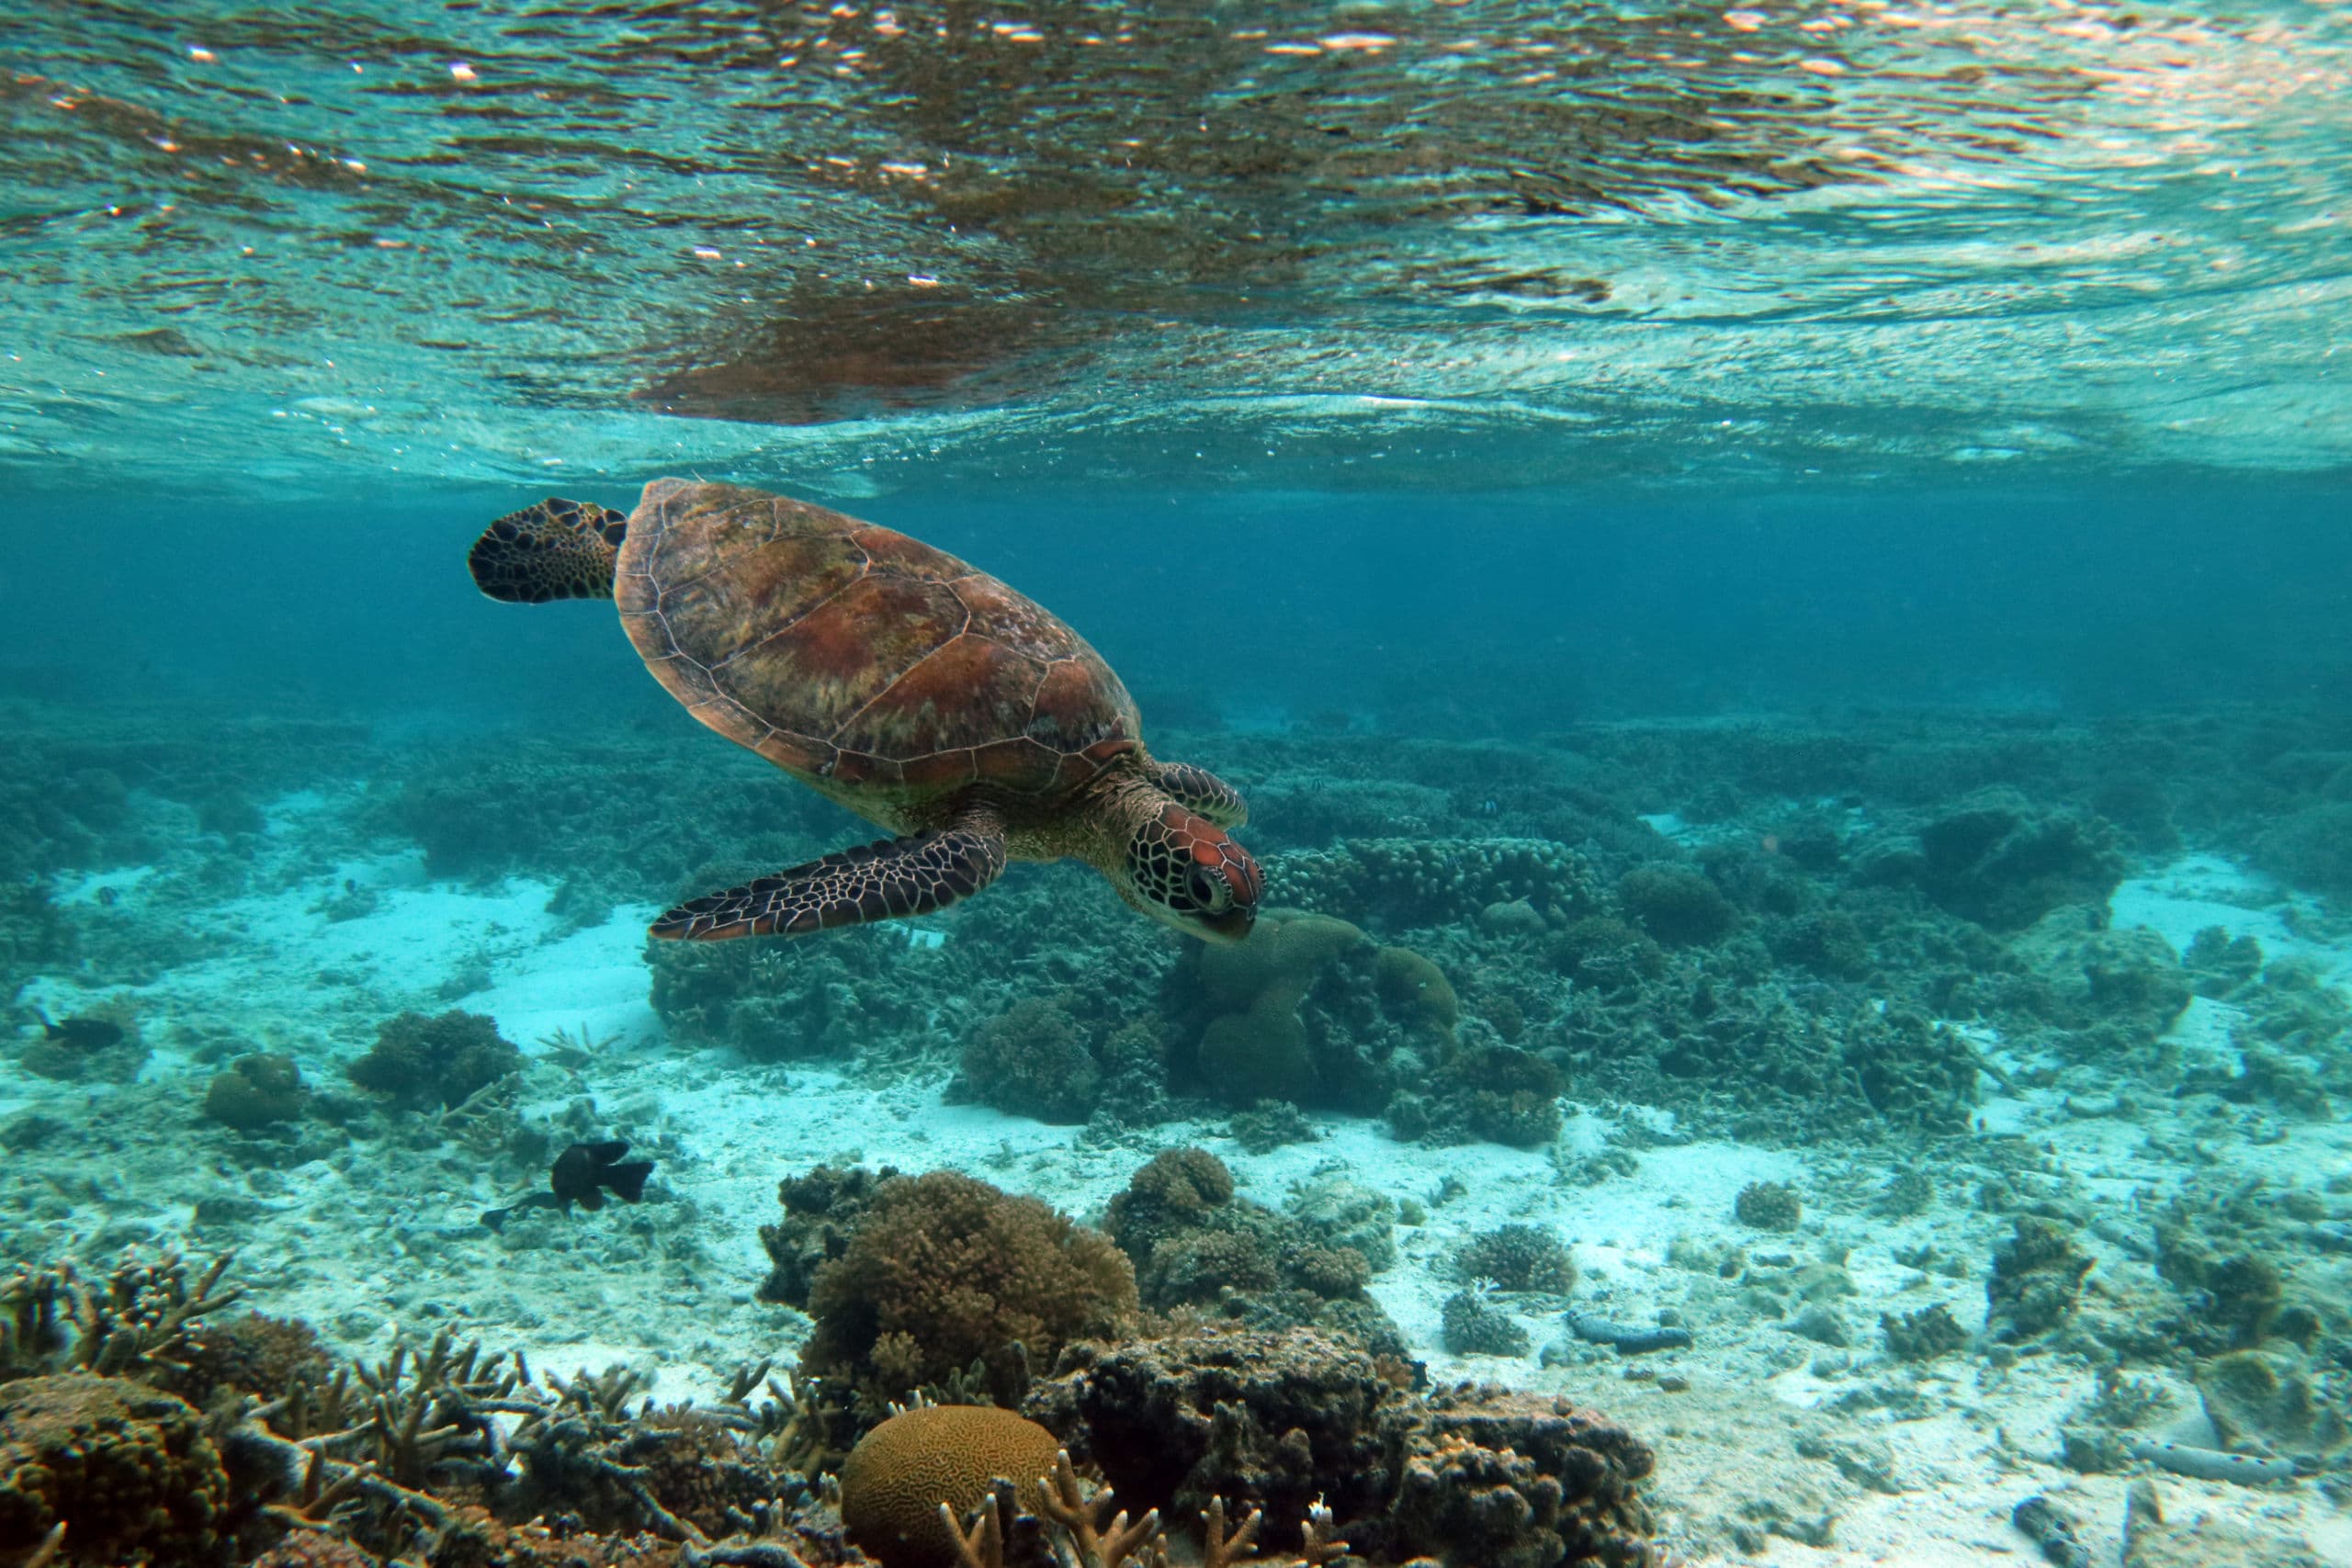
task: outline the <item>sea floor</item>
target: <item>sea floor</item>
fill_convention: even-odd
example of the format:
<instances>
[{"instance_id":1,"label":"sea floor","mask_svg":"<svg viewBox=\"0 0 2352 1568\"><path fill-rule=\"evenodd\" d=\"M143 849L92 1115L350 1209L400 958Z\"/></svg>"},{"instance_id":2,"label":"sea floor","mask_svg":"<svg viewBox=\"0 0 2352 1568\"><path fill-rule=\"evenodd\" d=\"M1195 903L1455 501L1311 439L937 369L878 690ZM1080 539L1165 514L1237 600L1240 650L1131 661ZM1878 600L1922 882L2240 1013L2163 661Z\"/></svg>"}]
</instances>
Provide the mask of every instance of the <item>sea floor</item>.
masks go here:
<instances>
[{"instance_id":1,"label":"sea floor","mask_svg":"<svg viewBox=\"0 0 2352 1568\"><path fill-rule=\"evenodd\" d=\"M367 1354L445 1325L552 1371L638 1366L663 1399L710 1395L743 1360L792 1358L807 1320L755 1298L778 1178L820 1163L955 1168L1092 1218L1154 1149L1197 1143L1227 1161L1244 1195L1278 1207L1297 1182L1335 1172L1421 1210L1371 1290L1439 1380L1479 1379L1561 1393L1622 1419L1657 1448L1654 1502L1692 1562L1954 1565L2032 1557L2009 1514L2038 1492L2074 1514L2098 1562L2115 1562L2129 1475L2078 1473L2059 1462L2062 1423L2100 1392L2090 1364L2063 1352L1899 1361L1876 1348L1878 1317L1941 1303L1972 1333L1985 1324L1984 1266L2008 1223L1976 1196L1986 1180L2070 1197L2115 1221L2089 1230L2094 1291L2129 1296L2153 1272L2144 1224L2186 1187L2352 1179L2352 1126L2282 1118L2207 1094L2144 1095L2077 1068L2041 1076L1984 1036L1985 1093L1973 1134L1940 1145L1926 1206L1895 1218L1880 1200L1917 1151L1837 1139L1798 1148L1679 1137L1670 1111L1572 1100L1555 1148L1405 1145L1370 1120L1313 1117L1317 1139L1251 1155L1216 1119L1165 1123L1115 1141L943 1099L944 1070L901 1068L879 1082L836 1066L752 1065L730 1050L671 1043L648 1001L643 906L581 930L548 910L553 888L526 877L476 888L430 881L414 853L332 854L321 796L291 795L269 807L262 890L168 913L208 940L204 955L94 996L64 976L36 980L21 999L60 1017L129 999L154 1049L132 1083L51 1083L16 1071L0 1077L0 1123L60 1127L17 1155L15 1186L41 1229L88 1252L132 1243L230 1249L257 1308L308 1318L341 1350ZM191 1119L192 1091L222 1055L220 1041L291 1054L322 1080L400 1007L486 1012L530 1059L514 1112L554 1127L619 1129L659 1164L644 1206L522 1217L493 1235L478 1215L514 1195L447 1125L370 1145L324 1140L313 1156L237 1161ZM1684 1323L1691 1348L1640 1357L1563 1339L1558 1299L1504 1297L1549 1361L1446 1354L1438 1325L1460 1244L1504 1222L1555 1227L1580 1268L1575 1305L1617 1321ZM2123 884L2110 901L2116 925L2151 927L2177 948L2214 924L2312 960L2335 986L2352 984L2352 946L2310 940L2226 858L2190 854ZM2267 1487L2159 1475L2167 1516L2245 1530L2245 1562L2299 1539L2323 1562L2352 1562L2352 1516L2312 1483ZM101 897L129 915L167 880L152 869L116 867L58 885L60 904ZM1787 1182L1804 1202L1796 1230L1763 1233L1734 1218L1736 1194L1758 1180ZM2149 1381L2169 1413L2148 1435L2212 1444L2194 1388L2157 1372ZM2229 1007L2200 998L2174 1029L2183 1056L2229 1057ZM1758 1303L1752 1287L1778 1278L1815 1297L1810 1314Z\"/></svg>"}]
</instances>

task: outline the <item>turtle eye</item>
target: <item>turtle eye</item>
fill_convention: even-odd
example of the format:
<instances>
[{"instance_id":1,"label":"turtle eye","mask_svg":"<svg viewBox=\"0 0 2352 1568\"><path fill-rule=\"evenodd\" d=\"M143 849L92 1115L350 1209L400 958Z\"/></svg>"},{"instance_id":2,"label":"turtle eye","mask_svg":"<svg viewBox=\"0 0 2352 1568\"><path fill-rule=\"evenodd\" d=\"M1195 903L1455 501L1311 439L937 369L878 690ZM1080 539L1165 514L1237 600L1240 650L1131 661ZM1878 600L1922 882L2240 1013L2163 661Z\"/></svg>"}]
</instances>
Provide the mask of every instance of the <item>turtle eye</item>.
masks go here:
<instances>
[{"instance_id":1,"label":"turtle eye","mask_svg":"<svg viewBox=\"0 0 2352 1568\"><path fill-rule=\"evenodd\" d=\"M1230 886L1223 875L1205 866L1194 865L1187 875L1186 887L1192 901L1201 911L1212 915L1222 914L1230 908L1232 900Z\"/></svg>"}]
</instances>

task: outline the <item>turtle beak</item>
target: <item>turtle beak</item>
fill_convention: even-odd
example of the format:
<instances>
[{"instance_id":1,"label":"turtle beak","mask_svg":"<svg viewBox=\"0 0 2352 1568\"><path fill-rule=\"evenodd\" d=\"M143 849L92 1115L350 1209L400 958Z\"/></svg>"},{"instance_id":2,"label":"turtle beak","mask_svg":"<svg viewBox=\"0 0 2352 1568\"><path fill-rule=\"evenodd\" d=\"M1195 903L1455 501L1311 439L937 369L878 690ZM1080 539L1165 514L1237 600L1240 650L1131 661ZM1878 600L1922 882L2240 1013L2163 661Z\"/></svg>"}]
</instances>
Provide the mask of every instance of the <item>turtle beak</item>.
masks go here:
<instances>
[{"instance_id":1,"label":"turtle beak","mask_svg":"<svg viewBox=\"0 0 2352 1568\"><path fill-rule=\"evenodd\" d=\"M1204 939L1219 944L1231 944L1246 940L1254 927L1256 908L1252 906L1237 906L1218 915L1200 915L1193 917L1192 924Z\"/></svg>"}]
</instances>

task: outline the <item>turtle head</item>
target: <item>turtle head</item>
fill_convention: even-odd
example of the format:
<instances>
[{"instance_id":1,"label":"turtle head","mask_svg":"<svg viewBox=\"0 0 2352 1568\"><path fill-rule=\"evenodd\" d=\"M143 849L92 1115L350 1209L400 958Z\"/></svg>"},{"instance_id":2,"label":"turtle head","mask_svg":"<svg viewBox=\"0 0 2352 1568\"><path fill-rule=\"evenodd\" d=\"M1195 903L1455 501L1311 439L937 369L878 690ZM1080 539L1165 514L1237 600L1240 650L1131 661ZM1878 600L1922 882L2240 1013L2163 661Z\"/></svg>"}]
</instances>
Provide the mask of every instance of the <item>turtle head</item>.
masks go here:
<instances>
[{"instance_id":1,"label":"turtle head","mask_svg":"<svg viewBox=\"0 0 2352 1568\"><path fill-rule=\"evenodd\" d=\"M1211 820L1169 800L1143 819L1129 840L1125 856L1123 890L1136 908L1181 931L1213 942L1234 942L1248 937L1257 914L1264 877L1254 858Z\"/></svg>"}]
</instances>

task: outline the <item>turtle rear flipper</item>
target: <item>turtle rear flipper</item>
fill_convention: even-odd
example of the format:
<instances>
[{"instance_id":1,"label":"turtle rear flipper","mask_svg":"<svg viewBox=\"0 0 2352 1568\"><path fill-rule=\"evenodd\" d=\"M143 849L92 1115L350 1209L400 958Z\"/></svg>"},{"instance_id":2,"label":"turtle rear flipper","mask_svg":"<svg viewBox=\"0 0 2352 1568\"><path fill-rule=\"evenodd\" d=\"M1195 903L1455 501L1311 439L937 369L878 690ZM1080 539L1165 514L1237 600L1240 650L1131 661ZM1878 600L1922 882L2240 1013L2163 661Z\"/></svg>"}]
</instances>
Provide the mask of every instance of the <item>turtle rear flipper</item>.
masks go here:
<instances>
[{"instance_id":1,"label":"turtle rear flipper","mask_svg":"<svg viewBox=\"0 0 2352 1568\"><path fill-rule=\"evenodd\" d=\"M1008 851L1001 830L991 824L927 831L841 852L743 886L696 898L664 914L650 929L655 939L716 940L771 934L793 935L940 909L986 887L1002 872Z\"/></svg>"},{"instance_id":2,"label":"turtle rear flipper","mask_svg":"<svg viewBox=\"0 0 2352 1568\"><path fill-rule=\"evenodd\" d=\"M612 597L617 549L626 534L628 515L597 504L553 498L497 519L478 537L469 553L469 569L480 590L489 597L510 603L539 604L560 599Z\"/></svg>"}]
</instances>

